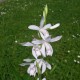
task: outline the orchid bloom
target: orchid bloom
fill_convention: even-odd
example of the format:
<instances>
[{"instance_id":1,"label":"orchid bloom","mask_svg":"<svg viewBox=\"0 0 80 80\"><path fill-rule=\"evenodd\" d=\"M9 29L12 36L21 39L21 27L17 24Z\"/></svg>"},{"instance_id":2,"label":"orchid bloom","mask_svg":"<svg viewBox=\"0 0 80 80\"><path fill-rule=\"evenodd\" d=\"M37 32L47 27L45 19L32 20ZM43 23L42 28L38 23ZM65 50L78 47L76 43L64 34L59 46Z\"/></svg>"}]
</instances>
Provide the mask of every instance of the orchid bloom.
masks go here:
<instances>
[{"instance_id":1,"label":"orchid bloom","mask_svg":"<svg viewBox=\"0 0 80 80\"><path fill-rule=\"evenodd\" d=\"M37 60L37 57L41 55L40 46L41 45L35 45L35 44L28 42L24 42L26 43L19 43L23 46L33 46L32 50L32 54Z\"/></svg>"},{"instance_id":2,"label":"orchid bloom","mask_svg":"<svg viewBox=\"0 0 80 80\"><path fill-rule=\"evenodd\" d=\"M30 74L30 76L34 76L34 78L37 72L37 68L35 64L33 63L31 63L27 71L28 74Z\"/></svg>"},{"instance_id":3,"label":"orchid bloom","mask_svg":"<svg viewBox=\"0 0 80 80\"><path fill-rule=\"evenodd\" d=\"M24 59L22 60L26 62L19 65L22 66L30 65L27 71L28 74L30 74L30 76L34 76L34 78L37 72L37 68L35 64L31 62L36 59L31 59L27 58L29 59Z\"/></svg>"},{"instance_id":4,"label":"orchid bloom","mask_svg":"<svg viewBox=\"0 0 80 80\"><path fill-rule=\"evenodd\" d=\"M19 43L23 46L32 46L32 55L33 55L35 59L29 59L31 58L25 59L23 59L24 63L20 64L22 66L29 65L27 72L30 76L34 76L35 77L37 73L38 75L38 76L37 80L41 80L46 80L46 78L43 78L41 79L41 76L39 76L45 72L47 68L50 70L51 70L51 66L47 61L43 60L43 58L38 59L40 58L38 57L42 55L44 57L48 56L52 56L53 52L53 49L51 45L50 46L50 42L55 42L61 39L62 36L59 36L52 38L51 37L49 34L50 33L46 30L50 29L54 29L60 26L60 23L54 24L56 25L51 25L50 23L45 25L46 21L46 17L48 12L48 8L47 5L46 5L43 12L43 16L40 22L40 25L38 26L34 25L30 25L28 28L32 30L37 30L39 33L42 39L43 40L33 39L33 41L31 42Z\"/></svg>"},{"instance_id":5,"label":"orchid bloom","mask_svg":"<svg viewBox=\"0 0 80 80\"><path fill-rule=\"evenodd\" d=\"M45 20L43 16L40 22L40 26L39 27L35 25L30 25L28 28L30 29L39 31L40 34L43 39L45 40L45 38L49 37L49 33L48 33L47 29L52 29L56 28L61 24L58 23L52 26L53 25L49 24L44 25L44 22Z\"/></svg>"},{"instance_id":6,"label":"orchid bloom","mask_svg":"<svg viewBox=\"0 0 80 80\"><path fill-rule=\"evenodd\" d=\"M47 62L42 59L36 59L35 63L34 61L35 66L37 62L39 66L39 68L43 71L41 73L43 74L46 70L46 68L51 69L51 65Z\"/></svg>"},{"instance_id":7,"label":"orchid bloom","mask_svg":"<svg viewBox=\"0 0 80 80\"><path fill-rule=\"evenodd\" d=\"M39 69L43 70L41 71L42 75L46 70L46 68L51 69L51 65L47 62L42 59L25 59L23 61L27 62L25 63L19 64L22 66L29 65L30 65L27 71L28 75L29 73L30 75L35 77L36 73L38 73L38 69L37 64L39 65ZM32 62L34 60L33 64ZM25 64L26 65L24 65L24 64Z\"/></svg>"},{"instance_id":8,"label":"orchid bloom","mask_svg":"<svg viewBox=\"0 0 80 80\"><path fill-rule=\"evenodd\" d=\"M37 44L42 44L41 52L42 52L43 57L46 57L46 55L49 56L47 55L52 56L53 52L53 48L52 47L49 43L50 42L54 42L60 40L62 36L58 36L54 38L51 38L50 36L48 37L44 40L37 40L37 39L33 41L32 42L32 43Z\"/></svg>"}]
</instances>

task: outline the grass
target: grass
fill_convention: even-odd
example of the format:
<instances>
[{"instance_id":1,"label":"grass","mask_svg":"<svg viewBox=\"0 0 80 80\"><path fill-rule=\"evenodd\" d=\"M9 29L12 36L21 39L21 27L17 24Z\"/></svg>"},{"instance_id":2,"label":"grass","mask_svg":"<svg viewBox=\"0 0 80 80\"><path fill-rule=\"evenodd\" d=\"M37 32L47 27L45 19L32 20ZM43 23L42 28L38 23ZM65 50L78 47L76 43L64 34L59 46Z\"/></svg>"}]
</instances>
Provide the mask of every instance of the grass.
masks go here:
<instances>
[{"instance_id":1,"label":"grass","mask_svg":"<svg viewBox=\"0 0 80 80\"><path fill-rule=\"evenodd\" d=\"M36 25L40 25L39 24L41 18L44 5L47 4L49 8L49 12L47 18L47 23L51 23L54 24L60 22L61 24L62 25L58 28L54 30L51 30L49 31L52 36L53 37L58 35L62 35L63 37L60 41L50 44L53 46L54 50L54 54L50 60L49 58L50 63L54 64L53 66L52 64L52 69L51 71L47 70L47 73L45 73L47 80L80 80L80 63L74 62L74 60L80 61L80 58L76 57L79 55L80 55L80 0L7 0L1 3L0 4L0 80L37 80L34 78L29 76L26 71L27 69L27 67L20 67L19 64L22 63L22 59L30 57L33 58L31 55L31 48L27 47L20 46L20 45L15 43L16 40L19 42L17 43L31 41L34 35L35 38L37 36L37 32L36 31L32 31L28 29L28 26L32 24Z\"/></svg>"}]
</instances>

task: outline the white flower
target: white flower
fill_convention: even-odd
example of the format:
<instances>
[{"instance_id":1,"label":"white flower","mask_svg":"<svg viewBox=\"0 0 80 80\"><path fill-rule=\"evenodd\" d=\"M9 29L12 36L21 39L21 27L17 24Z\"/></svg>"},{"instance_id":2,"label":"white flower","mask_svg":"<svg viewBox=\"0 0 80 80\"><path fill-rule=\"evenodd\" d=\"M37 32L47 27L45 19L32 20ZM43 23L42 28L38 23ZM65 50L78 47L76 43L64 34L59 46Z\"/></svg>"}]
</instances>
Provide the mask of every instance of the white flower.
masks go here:
<instances>
[{"instance_id":1,"label":"white flower","mask_svg":"<svg viewBox=\"0 0 80 80\"><path fill-rule=\"evenodd\" d=\"M37 72L37 68L34 63L31 63L27 71L28 74L30 74L30 76L34 76L34 78Z\"/></svg>"},{"instance_id":2,"label":"white flower","mask_svg":"<svg viewBox=\"0 0 80 80\"><path fill-rule=\"evenodd\" d=\"M39 27L35 25L30 25L28 28L30 29L39 31L40 34L43 39L45 40L45 37L46 39L49 35L48 31L46 30L48 29L52 29L56 28L61 24L57 23L57 24L53 26L50 24L48 24L44 25L44 18L43 16L40 22L40 26Z\"/></svg>"},{"instance_id":3,"label":"white flower","mask_svg":"<svg viewBox=\"0 0 80 80\"><path fill-rule=\"evenodd\" d=\"M41 79L44 80L46 80L46 78ZM39 78L36 79L39 80Z\"/></svg>"},{"instance_id":4,"label":"white flower","mask_svg":"<svg viewBox=\"0 0 80 80\"><path fill-rule=\"evenodd\" d=\"M34 78L37 72L37 68L35 64L34 63L30 63L34 60L36 59L23 59L23 61L27 62L25 63L20 64L21 66L30 65L27 71L28 74L30 74L30 76L34 76Z\"/></svg>"},{"instance_id":5,"label":"white flower","mask_svg":"<svg viewBox=\"0 0 80 80\"><path fill-rule=\"evenodd\" d=\"M52 47L49 43L50 42L54 42L60 40L62 36L58 36L54 38L51 38L50 36L48 37L44 40L37 40L37 39L33 41L32 42L32 43L37 44L42 44L41 52L42 52L43 57L46 57L46 55L49 56L47 55L52 56L53 52L53 48Z\"/></svg>"},{"instance_id":6,"label":"white flower","mask_svg":"<svg viewBox=\"0 0 80 80\"><path fill-rule=\"evenodd\" d=\"M40 46L41 45L35 45L35 44L28 42L24 42L26 43L19 43L23 46L33 46L32 50L32 54L37 60L37 57L41 55Z\"/></svg>"},{"instance_id":7,"label":"white flower","mask_svg":"<svg viewBox=\"0 0 80 80\"><path fill-rule=\"evenodd\" d=\"M36 66L36 63L38 63L39 67L42 71L42 75L46 70L46 68L51 69L51 65L47 62L42 59L38 59L34 62Z\"/></svg>"},{"instance_id":8,"label":"white flower","mask_svg":"<svg viewBox=\"0 0 80 80\"><path fill-rule=\"evenodd\" d=\"M37 72L38 74L38 67L39 65L39 69L41 69L41 73L43 74L46 70L46 68L47 68L51 70L51 65L47 62L42 59L25 59L23 61L27 62L25 63L20 64L21 66L30 65L27 71L28 74L30 74L30 76L34 76L34 78ZM36 60L32 63L30 63L34 60ZM37 65L38 63L38 66Z\"/></svg>"},{"instance_id":9,"label":"white flower","mask_svg":"<svg viewBox=\"0 0 80 80\"><path fill-rule=\"evenodd\" d=\"M46 80L46 78L41 79L44 80Z\"/></svg>"},{"instance_id":10,"label":"white flower","mask_svg":"<svg viewBox=\"0 0 80 80\"><path fill-rule=\"evenodd\" d=\"M41 73L43 74L46 70L46 68L51 69L51 65L47 62L42 59L25 59L23 61L27 62L25 63L20 64L21 66L30 65L27 71L28 73L29 74L35 77L36 73L38 73L38 69L37 64L38 64L40 70L41 68ZM34 60L35 60L33 63L31 62Z\"/></svg>"}]
</instances>

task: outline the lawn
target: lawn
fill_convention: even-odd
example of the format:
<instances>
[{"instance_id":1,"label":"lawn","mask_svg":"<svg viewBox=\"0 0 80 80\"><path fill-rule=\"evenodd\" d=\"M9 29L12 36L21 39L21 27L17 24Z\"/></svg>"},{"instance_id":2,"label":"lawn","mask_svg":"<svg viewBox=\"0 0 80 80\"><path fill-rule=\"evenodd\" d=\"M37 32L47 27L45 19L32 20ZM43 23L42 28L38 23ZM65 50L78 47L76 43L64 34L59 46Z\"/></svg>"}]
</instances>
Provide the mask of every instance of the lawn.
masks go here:
<instances>
[{"instance_id":1,"label":"lawn","mask_svg":"<svg viewBox=\"0 0 80 80\"><path fill-rule=\"evenodd\" d=\"M32 24L37 25L39 26L40 20L42 16L43 9L46 4L48 5L49 10L47 18L47 23L56 24L56 23L60 23L61 24L60 27L53 30L49 30L49 31L53 38L54 37L60 35L62 35L63 36L61 40L57 42L51 44L54 49L54 53L52 57L48 57L48 61L52 64L52 69L51 71L47 69L47 71L44 75L46 76L47 80L80 80L80 0L6 0L2 2L0 2L0 80L36 80L36 78L32 77L30 77L27 73L27 68L29 67L22 67L18 65L23 62L23 59L28 58L33 58L31 51L31 47L24 47L18 44L18 43L30 41L34 38L32 37L38 38L37 36L37 32L28 29L28 26ZM17 40L17 44L16 42Z\"/></svg>"}]
</instances>

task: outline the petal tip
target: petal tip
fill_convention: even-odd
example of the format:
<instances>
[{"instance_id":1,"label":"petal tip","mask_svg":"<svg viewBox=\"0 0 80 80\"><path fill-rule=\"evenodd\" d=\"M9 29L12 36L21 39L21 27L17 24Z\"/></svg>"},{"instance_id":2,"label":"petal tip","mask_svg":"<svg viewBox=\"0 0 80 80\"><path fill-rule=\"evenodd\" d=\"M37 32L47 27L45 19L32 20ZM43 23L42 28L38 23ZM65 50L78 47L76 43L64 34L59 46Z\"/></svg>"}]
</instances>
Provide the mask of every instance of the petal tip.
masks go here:
<instances>
[{"instance_id":1,"label":"petal tip","mask_svg":"<svg viewBox=\"0 0 80 80\"><path fill-rule=\"evenodd\" d=\"M50 29L54 29L60 26L60 23L58 23L56 24L51 27L50 28Z\"/></svg>"}]
</instances>

